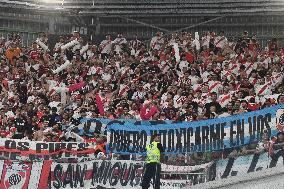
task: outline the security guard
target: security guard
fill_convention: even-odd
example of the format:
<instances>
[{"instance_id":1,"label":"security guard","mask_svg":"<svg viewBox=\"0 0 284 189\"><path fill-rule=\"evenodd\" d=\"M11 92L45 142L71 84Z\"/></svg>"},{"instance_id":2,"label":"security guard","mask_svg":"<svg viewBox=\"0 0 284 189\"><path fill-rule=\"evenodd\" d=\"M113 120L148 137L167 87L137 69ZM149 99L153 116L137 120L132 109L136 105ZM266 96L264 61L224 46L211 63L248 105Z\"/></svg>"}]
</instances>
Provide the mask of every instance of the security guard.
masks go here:
<instances>
[{"instance_id":1,"label":"security guard","mask_svg":"<svg viewBox=\"0 0 284 189\"><path fill-rule=\"evenodd\" d=\"M146 147L147 153L146 164L146 168L142 182L142 189L148 189L150 186L150 182L153 177L153 183L154 189L160 189L160 183L161 165L160 163L161 159L161 155L164 151L163 150L162 144L160 142L160 135L156 134L154 135L153 136L153 142Z\"/></svg>"}]
</instances>

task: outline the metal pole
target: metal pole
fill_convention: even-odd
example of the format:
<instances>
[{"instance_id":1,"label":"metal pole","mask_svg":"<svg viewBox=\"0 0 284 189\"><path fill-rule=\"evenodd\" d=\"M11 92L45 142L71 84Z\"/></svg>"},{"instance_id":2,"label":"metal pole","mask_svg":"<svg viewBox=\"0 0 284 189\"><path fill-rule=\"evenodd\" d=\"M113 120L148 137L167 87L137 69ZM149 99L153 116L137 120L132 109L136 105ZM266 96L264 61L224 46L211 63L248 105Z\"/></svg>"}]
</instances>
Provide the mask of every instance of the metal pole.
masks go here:
<instances>
[{"instance_id":1,"label":"metal pole","mask_svg":"<svg viewBox=\"0 0 284 189\"><path fill-rule=\"evenodd\" d=\"M170 32L169 30L155 26L154 25L143 22L129 18L121 16L117 16L117 17L130 21L135 22L142 25L152 27L150 28L154 28L157 29L161 31Z\"/></svg>"},{"instance_id":2,"label":"metal pole","mask_svg":"<svg viewBox=\"0 0 284 189\"><path fill-rule=\"evenodd\" d=\"M213 21L218 20L226 16L227 15L222 15L224 16L220 16L216 18L215 18L202 22L201 22L197 24L196 24L183 28L173 31L169 31L164 35L166 36L170 35L174 33L175 33L185 30L196 27L200 25L201 25L212 22ZM152 39L149 39L145 41L143 42L147 42L151 40Z\"/></svg>"}]
</instances>

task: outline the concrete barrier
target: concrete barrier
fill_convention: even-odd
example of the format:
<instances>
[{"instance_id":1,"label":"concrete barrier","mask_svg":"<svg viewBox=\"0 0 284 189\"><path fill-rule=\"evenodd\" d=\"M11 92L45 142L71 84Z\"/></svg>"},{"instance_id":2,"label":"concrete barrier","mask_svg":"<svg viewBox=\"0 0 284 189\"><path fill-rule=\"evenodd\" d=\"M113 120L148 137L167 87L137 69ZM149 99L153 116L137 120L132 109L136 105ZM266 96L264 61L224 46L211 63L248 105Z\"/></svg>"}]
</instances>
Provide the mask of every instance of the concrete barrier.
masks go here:
<instances>
[{"instance_id":1,"label":"concrete barrier","mask_svg":"<svg viewBox=\"0 0 284 189\"><path fill-rule=\"evenodd\" d=\"M221 189L265 189L269 188L278 189L283 189L284 187L284 170L282 165L281 167L279 167L273 168L251 173L240 176L233 177L226 179L222 179L215 181L208 182L197 185L190 187L190 189L212 189L216 188Z\"/></svg>"}]
</instances>

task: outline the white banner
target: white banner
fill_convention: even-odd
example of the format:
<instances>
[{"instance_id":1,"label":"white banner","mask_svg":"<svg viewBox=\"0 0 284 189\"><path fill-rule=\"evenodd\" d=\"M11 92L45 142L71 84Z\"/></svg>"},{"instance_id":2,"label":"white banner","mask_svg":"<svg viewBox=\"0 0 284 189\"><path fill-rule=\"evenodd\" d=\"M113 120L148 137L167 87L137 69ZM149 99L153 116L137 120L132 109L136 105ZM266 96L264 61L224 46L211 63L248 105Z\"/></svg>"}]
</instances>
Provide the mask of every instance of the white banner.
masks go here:
<instances>
[{"instance_id":1,"label":"white banner","mask_svg":"<svg viewBox=\"0 0 284 189\"><path fill-rule=\"evenodd\" d=\"M95 160L91 161L76 163L57 163L53 162L51 166L51 181L50 183L51 189L71 188L82 189L95 188L98 186L102 186L108 188L128 188L141 189L141 184L144 172L144 167L145 163L138 161L125 161L111 160L107 161ZM161 189L169 189L182 188L187 186L191 181L190 179L186 180L177 180L169 179L167 180L161 179ZM190 167L188 170L185 165L183 169L179 170L191 171L190 170L198 171L200 167L201 170L210 164L205 164L203 165ZM161 171L165 172L169 172L170 175L175 173L171 171L177 170L176 166L162 166L167 169Z\"/></svg>"},{"instance_id":2,"label":"white banner","mask_svg":"<svg viewBox=\"0 0 284 189\"><path fill-rule=\"evenodd\" d=\"M93 143L89 143L67 142L46 142L36 141L20 140L0 138L0 156L4 157L11 160L45 160L65 158L95 158L94 151L95 147Z\"/></svg>"},{"instance_id":3,"label":"white banner","mask_svg":"<svg viewBox=\"0 0 284 189\"><path fill-rule=\"evenodd\" d=\"M186 173L196 171L201 169L205 169L210 167L212 165L211 161L210 163L200 164L202 165L190 166L178 166L162 164L161 167L161 168L163 172L174 173Z\"/></svg>"}]
</instances>

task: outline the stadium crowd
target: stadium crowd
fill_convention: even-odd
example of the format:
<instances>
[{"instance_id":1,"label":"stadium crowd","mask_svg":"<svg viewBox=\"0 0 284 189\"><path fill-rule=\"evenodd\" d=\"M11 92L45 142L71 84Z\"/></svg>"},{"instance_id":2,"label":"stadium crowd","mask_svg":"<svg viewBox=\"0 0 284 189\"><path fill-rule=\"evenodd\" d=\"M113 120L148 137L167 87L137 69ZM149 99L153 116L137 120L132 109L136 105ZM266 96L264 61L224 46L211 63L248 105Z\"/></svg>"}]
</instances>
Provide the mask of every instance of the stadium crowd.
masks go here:
<instances>
[{"instance_id":1,"label":"stadium crowd","mask_svg":"<svg viewBox=\"0 0 284 189\"><path fill-rule=\"evenodd\" d=\"M278 103L284 103L284 71L284 47L278 46L280 42L275 39L270 40L266 47L262 48L258 42L257 36L245 32L235 39L229 38L222 31L218 34L206 32L199 38L198 33L192 34L185 32L177 33L167 36L159 32L152 39L149 45L143 43L136 35L131 39L126 39L121 33L114 37L109 35L98 45L82 38L78 32L61 37L54 47L50 46L47 35L43 33L31 46L23 47L19 35L13 34L7 39L0 39L0 128L0 137L19 139L23 138L38 141L50 141L71 140L64 136L65 129L72 124L76 125L83 118L135 119L142 120L163 120L194 121L228 116L256 110L271 106ZM103 142L105 139L98 135L99 141Z\"/></svg>"}]
</instances>

